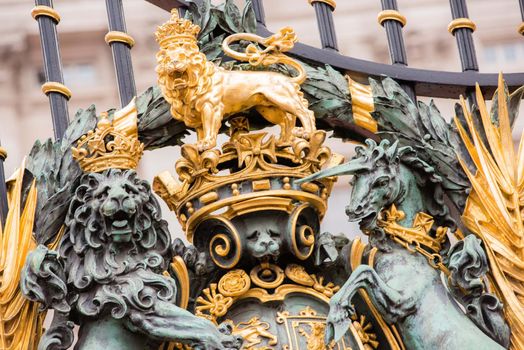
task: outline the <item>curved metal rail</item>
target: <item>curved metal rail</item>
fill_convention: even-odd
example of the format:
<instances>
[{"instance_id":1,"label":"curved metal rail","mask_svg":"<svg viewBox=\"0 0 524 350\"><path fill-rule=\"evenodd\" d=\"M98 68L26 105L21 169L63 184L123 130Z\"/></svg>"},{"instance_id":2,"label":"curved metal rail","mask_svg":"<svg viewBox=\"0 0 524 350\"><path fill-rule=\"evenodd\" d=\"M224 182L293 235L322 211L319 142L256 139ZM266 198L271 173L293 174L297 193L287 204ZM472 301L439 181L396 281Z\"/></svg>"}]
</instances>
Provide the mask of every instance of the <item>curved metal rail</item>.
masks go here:
<instances>
[{"instance_id":1,"label":"curved metal rail","mask_svg":"<svg viewBox=\"0 0 524 350\"><path fill-rule=\"evenodd\" d=\"M479 83L486 98L490 98L496 89L498 81L498 73L481 73L474 71L456 72L440 71L412 68L402 65L392 65L373 62L342 55L335 51L317 48L301 43L296 43L294 48L289 52L302 58L320 63L324 63L349 73L353 78L360 79L374 78L388 76L404 83L409 83L413 85L416 96L426 96L438 98L451 98L456 99L460 94L465 95L468 90L474 88L476 83ZM516 89L524 84L524 73L503 74L510 90ZM268 36L272 34L263 24L259 23L257 33L263 36Z\"/></svg>"}]
</instances>

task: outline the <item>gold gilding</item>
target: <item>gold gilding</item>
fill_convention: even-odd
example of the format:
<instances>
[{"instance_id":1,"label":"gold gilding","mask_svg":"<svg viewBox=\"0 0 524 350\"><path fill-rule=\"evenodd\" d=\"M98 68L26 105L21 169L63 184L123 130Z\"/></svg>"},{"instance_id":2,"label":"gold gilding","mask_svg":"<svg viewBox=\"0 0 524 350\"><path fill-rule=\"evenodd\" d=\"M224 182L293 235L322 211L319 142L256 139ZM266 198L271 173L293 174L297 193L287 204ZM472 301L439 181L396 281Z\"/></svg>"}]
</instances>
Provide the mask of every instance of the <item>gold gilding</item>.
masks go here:
<instances>
[{"instance_id":1,"label":"gold gilding","mask_svg":"<svg viewBox=\"0 0 524 350\"><path fill-rule=\"evenodd\" d=\"M355 124L364 128L374 133L378 132L378 124L371 114L374 110L374 105L372 92L370 86L358 83L349 77L351 76L346 75L348 83L351 100L353 117Z\"/></svg>"},{"instance_id":2,"label":"gold gilding","mask_svg":"<svg viewBox=\"0 0 524 350\"><path fill-rule=\"evenodd\" d=\"M137 116L137 111L135 103L135 98L129 104L121 110L114 113L114 117L112 123L108 118L107 113L103 113L98 121L96 129L90 131L79 139L76 147L72 147L72 154L74 159L78 161L81 168L86 172L100 172L110 168L127 169L135 169L143 153L144 146L138 139Z\"/></svg>"},{"instance_id":3,"label":"gold gilding","mask_svg":"<svg viewBox=\"0 0 524 350\"><path fill-rule=\"evenodd\" d=\"M466 164L459 158L472 186L462 218L466 226L483 241L490 263L490 279L497 294L502 300L505 316L511 329L511 343L510 348L515 350L524 348L524 303L522 297L524 282L524 206L522 199L524 195L524 132L521 136L520 143L517 153L514 149L505 85L500 74L497 93L493 102L498 104L498 125L492 122L492 117L485 104L483 95L477 83L476 90L477 103L487 143L482 141L481 132L474 122L474 117L467 107L464 98L460 99L468 130L464 129L457 118L454 122L476 168L476 172L471 172Z\"/></svg>"},{"instance_id":4,"label":"gold gilding","mask_svg":"<svg viewBox=\"0 0 524 350\"><path fill-rule=\"evenodd\" d=\"M315 183L309 182L305 182L307 183L302 183L300 187L301 187L302 190L312 193L314 193L318 192L319 188Z\"/></svg>"},{"instance_id":5,"label":"gold gilding","mask_svg":"<svg viewBox=\"0 0 524 350\"><path fill-rule=\"evenodd\" d=\"M458 18L451 21L448 26L448 32L453 35L455 30L461 28L467 28L473 30L471 31L476 31L476 26L474 22L468 18Z\"/></svg>"},{"instance_id":6,"label":"gold gilding","mask_svg":"<svg viewBox=\"0 0 524 350\"><path fill-rule=\"evenodd\" d=\"M316 2L324 3L328 5L332 8L332 10L333 12L336 8L336 1L334 0L308 0L309 4L312 5Z\"/></svg>"},{"instance_id":7,"label":"gold gilding","mask_svg":"<svg viewBox=\"0 0 524 350\"><path fill-rule=\"evenodd\" d=\"M215 201L219 198L218 193L214 191L212 191L203 195L199 198L200 202L205 205Z\"/></svg>"},{"instance_id":8,"label":"gold gilding","mask_svg":"<svg viewBox=\"0 0 524 350\"><path fill-rule=\"evenodd\" d=\"M107 44L111 44L113 42L121 42L127 44L131 49L135 44L135 40L128 34L124 32L118 31L110 31L105 35L104 39Z\"/></svg>"},{"instance_id":9,"label":"gold gilding","mask_svg":"<svg viewBox=\"0 0 524 350\"><path fill-rule=\"evenodd\" d=\"M278 345L278 337L269 331L270 327L269 323L260 321L259 317L255 316L246 322L241 322L235 325L233 325L232 334L243 337L244 341L242 348L244 350L261 350L265 349L269 350L269 347L257 347L263 340L263 339L267 339L267 344L273 346ZM229 323L233 321L228 320Z\"/></svg>"},{"instance_id":10,"label":"gold gilding","mask_svg":"<svg viewBox=\"0 0 524 350\"><path fill-rule=\"evenodd\" d=\"M220 293L227 297L236 297L241 295L245 293L250 289L251 285L251 279L245 271L240 269L236 269L228 272L221 278L218 284L218 289Z\"/></svg>"},{"instance_id":11,"label":"gold gilding","mask_svg":"<svg viewBox=\"0 0 524 350\"><path fill-rule=\"evenodd\" d=\"M7 151L4 147L0 146L0 158L3 162L7 157Z\"/></svg>"},{"instance_id":12,"label":"gold gilding","mask_svg":"<svg viewBox=\"0 0 524 350\"><path fill-rule=\"evenodd\" d=\"M302 266L293 264L287 266L285 272L275 264L263 263L256 266L250 271L249 275L242 269L231 270L222 277L217 284L213 283L208 286L196 300L195 310L197 315L208 319L216 323L220 317L224 316L232 305L237 301L252 298L257 299L263 303L274 301L283 301L290 293L299 293L312 296L328 304L329 300L339 288L331 282L325 284L323 279L313 274L308 274ZM284 283L286 277L296 284ZM256 287L252 288L253 283Z\"/></svg>"},{"instance_id":13,"label":"gold gilding","mask_svg":"<svg viewBox=\"0 0 524 350\"><path fill-rule=\"evenodd\" d=\"M252 187L253 191L261 191L270 190L271 188L270 180L268 179L264 179L260 180L256 180L252 182Z\"/></svg>"},{"instance_id":14,"label":"gold gilding","mask_svg":"<svg viewBox=\"0 0 524 350\"><path fill-rule=\"evenodd\" d=\"M248 62L253 66L266 66L279 63L292 66L299 76L291 77L280 73L268 71L225 70L208 61L197 45L197 38L200 28L187 19L179 18L176 8L170 19L156 30L156 38L160 48L157 54L157 63L158 85L166 101L171 105L170 112L175 119L182 121L187 127L197 129L197 150L201 152L215 148L218 133L224 118L254 108L269 122L282 127L279 144L289 144L295 136L306 137L315 131L315 120L313 112L308 109L307 100L303 98L299 85L305 80L306 75L305 70L299 62L283 54L291 49L297 39L292 29L287 27L267 38L248 33L238 33L227 37L223 42L222 48L225 54L239 60ZM254 44L249 44L244 52L236 52L229 45L240 40L251 41L265 46L264 51ZM300 120L301 128L296 127L296 119Z\"/></svg>"},{"instance_id":15,"label":"gold gilding","mask_svg":"<svg viewBox=\"0 0 524 350\"><path fill-rule=\"evenodd\" d=\"M179 306L185 309L187 308L189 302L190 290L190 284L189 275L186 264L183 259L179 256L175 256L171 263L171 267L174 272L180 287L180 290L176 290L179 294Z\"/></svg>"},{"instance_id":16,"label":"gold gilding","mask_svg":"<svg viewBox=\"0 0 524 350\"><path fill-rule=\"evenodd\" d=\"M387 20L394 20L400 23L403 27L405 26L407 22L406 17L396 10L384 10L380 12L379 13L377 17L378 22L381 26Z\"/></svg>"},{"instance_id":17,"label":"gold gilding","mask_svg":"<svg viewBox=\"0 0 524 350\"><path fill-rule=\"evenodd\" d=\"M41 335L43 318L46 314L40 312L38 304L30 301L23 296L20 287L21 272L27 256L30 251L36 248L36 243L33 237L33 230L37 200L37 190L34 180L30 188L23 209L22 206L22 185L24 171L18 171L17 176L9 192L9 209L4 229L0 223L0 348L7 350L27 349L31 350L36 349ZM26 164L24 160L20 169L24 169Z\"/></svg>"},{"instance_id":18,"label":"gold gilding","mask_svg":"<svg viewBox=\"0 0 524 350\"><path fill-rule=\"evenodd\" d=\"M290 213L297 202L308 203L322 215L326 212L327 199L336 178L331 178L307 184L307 191L298 186L293 186L293 180L307 176L317 171L332 160L330 150L322 144L326 134L322 131L317 131L308 141L296 138L290 147L276 145L275 136L264 133L231 133L232 138L222 146L222 150L214 149L198 153L196 146L188 144L182 147L182 157L177 161L175 168L182 183L167 173L162 173L157 176L153 184L154 189L174 210L185 229L188 239L192 241L195 228L204 220L220 210L223 217L229 219L258 210L282 210ZM220 197L212 201L193 201L214 192L220 193ZM217 172L226 164L230 165L237 163L237 167L227 174ZM336 157L336 163L340 163L344 158ZM245 118L240 118L246 123Z\"/></svg>"},{"instance_id":19,"label":"gold gilding","mask_svg":"<svg viewBox=\"0 0 524 350\"><path fill-rule=\"evenodd\" d=\"M434 253L440 252L442 248L441 245L446 236L446 230L441 229L437 229L437 234L435 238L430 236L430 231L434 223L433 218L428 214L420 212L416 214L413 224L411 228L401 226L396 222L403 219L405 215L403 211L397 210L394 204L388 210L384 210L383 213L384 219L380 218L378 220L378 224L388 235L396 237L409 244L414 244L423 246L429 249Z\"/></svg>"},{"instance_id":20,"label":"gold gilding","mask_svg":"<svg viewBox=\"0 0 524 350\"><path fill-rule=\"evenodd\" d=\"M34 7L31 11L31 13L32 17L36 20L39 16L44 16L52 18L55 22L57 25L60 21L60 16L58 12L53 8L45 5L39 5Z\"/></svg>"},{"instance_id":21,"label":"gold gilding","mask_svg":"<svg viewBox=\"0 0 524 350\"><path fill-rule=\"evenodd\" d=\"M524 22L523 22L518 26L517 31L519 34L524 35Z\"/></svg>"},{"instance_id":22,"label":"gold gilding","mask_svg":"<svg viewBox=\"0 0 524 350\"><path fill-rule=\"evenodd\" d=\"M69 100L71 98L72 94L71 90L64 85L64 84L57 82L47 82L43 84L42 83L41 89L43 93L47 95L48 94L52 92L60 93L64 96Z\"/></svg>"}]
</instances>

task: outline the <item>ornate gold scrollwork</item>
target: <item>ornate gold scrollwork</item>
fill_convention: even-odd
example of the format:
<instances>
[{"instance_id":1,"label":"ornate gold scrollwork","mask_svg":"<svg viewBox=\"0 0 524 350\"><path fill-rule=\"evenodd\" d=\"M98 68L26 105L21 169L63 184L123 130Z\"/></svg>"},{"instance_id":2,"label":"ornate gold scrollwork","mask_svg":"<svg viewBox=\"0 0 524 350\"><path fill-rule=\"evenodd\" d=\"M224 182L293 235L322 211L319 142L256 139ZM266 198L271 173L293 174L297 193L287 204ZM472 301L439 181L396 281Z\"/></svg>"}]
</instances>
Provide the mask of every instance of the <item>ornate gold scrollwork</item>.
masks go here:
<instances>
[{"instance_id":1,"label":"ornate gold scrollwork","mask_svg":"<svg viewBox=\"0 0 524 350\"><path fill-rule=\"evenodd\" d=\"M239 269L230 271L223 276L220 280L218 284L218 289L220 293L226 296L231 297L236 297L241 295L245 293L249 290L251 286L251 282L250 278L244 270Z\"/></svg>"},{"instance_id":2,"label":"ornate gold scrollwork","mask_svg":"<svg viewBox=\"0 0 524 350\"><path fill-rule=\"evenodd\" d=\"M273 289L281 285L284 280L285 275L283 270L279 267L273 264L263 263L253 268L250 273L250 277L254 284L262 288L267 289Z\"/></svg>"},{"instance_id":3,"label":"ornate gold scrollwork","mask_svg":"<svg viewBox=\"0 0 524 350\"><path fill-rule=\"evenodd\" d=\"M298 259L305 260L312 254L314 247L315 239L315 235L318 231L319 227L318 216L314 213L314 209L306 203L304 203L296 208L289 219L288 230L290 234L290 242L291 250Z\"/></svg>"},{"instance_id":4,"label":"ornate gold scrollwork","mask_svg":"<svg viewBox=\"0 0 524 350\"><path fill-rule=\"evenodd\" d=\"M241 258L242 250L240 237L237 231L230 221L225 218L217 216L212 216L198 226L197 231L202 233L195 242L196 246L209 252L211 258L216 265L223 269L229 269L234 268ZM206 241L207 237L210 237L208 244Z\"/></svg>"},{"instance_id":5,"label":"ornate gold scrollwork","mask_svg":"<svg viewBox=\"0 0 524 350\"><path fill-rule=\"evenodd\" d=\"M175 256L172 261L170 265L173 271L174 272L180 288L179 293L179 306L185 309L187 308L189 302L190 288L189 274L185 263L181 256Z\"/></svg>"},{"instance_id":6,"label":"ornate gold scrollwork","mask_svg":"<svg viewBox=\"0 0 524 350\"><path fill-rule=\"evenodd\" d=\"M308 274L303 266L295 264L291 264L286 267L285 272L286 276L291 280L301 285L309 286L311 287L315 284L315 280L312 278L310 274Z\"/></svg>"},{"instance_id":7,"label":"ornate gold scrollwork","mask_svg":"<svg viewBox=\"0 0 524 350\"><path fill-rule=\"evenodd\" d=\"M202 317L206 318L216 323L216 319L225 315L233 303L233 297L227 297L220 293L217 293L217 284L213 282L210 287L203 290L203 296L199 296L196 300L195 314Z\"/></svg>"},{"instance_id":8,"label":"ornate gold scrollwork","mask_svg":"<svg viewBox=\"0 0 524 350\"><path fill-rule=\"evenodd\" d=\"M377 349L379 345L376 334L371 332L372 328L372 324L368 321L364 315L360 315L360 318L355 315L352 323L356 331L356 332L364 347L364 349L368 350Z\"/></svg>"},{"instance_id":9,"label":"ornate gold scrollwork","mask_svg":"<svg viewBox=\"0 0 524 350\"><path fill-rule=\"evenodd\" d=\"M254 298L259 300L263 303L271 301L282 301L289 293L299 293L312 296L327 303L332 295L340 288L330 282L324 284L324 279L313 274L308 274L303 266L292 264L288 265L284 271L276 265L267 263L262 263L253 268L248 275L243 269L231 270L222 277L217 284L212 284L207 288L203 290L203 294L196 299L196 314L216 322L218 318L224 316L229 308L238 300ZM286 277L295 284L283 284ZM257 286L253 288L253 284Z\"/></svg>"}]
</instances>

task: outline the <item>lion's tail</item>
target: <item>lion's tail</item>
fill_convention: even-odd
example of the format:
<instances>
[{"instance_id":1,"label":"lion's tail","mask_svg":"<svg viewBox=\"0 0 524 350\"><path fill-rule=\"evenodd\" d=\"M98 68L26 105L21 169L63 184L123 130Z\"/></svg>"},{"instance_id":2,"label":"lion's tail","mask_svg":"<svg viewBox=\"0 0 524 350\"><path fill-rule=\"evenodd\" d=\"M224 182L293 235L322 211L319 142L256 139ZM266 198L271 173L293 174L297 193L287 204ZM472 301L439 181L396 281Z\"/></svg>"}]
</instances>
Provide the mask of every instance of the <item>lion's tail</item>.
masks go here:
<instances>
[{"instance_id":1,"label":"lion's tail","mask_svg":"<svg viewBox=\"0 0 524 350\"><path fill-rule=\"evenodd\" d=\"M231 35L225 38L222 44L222 49L226 55L240 61L247 62L253 66L268 66L272 64L284 64L293 68L299 74L290 78L292 82L300 85L304 82L307 76L304 68L299 62L282 53L292 49L297 39L293 30L289 27L285 27L273 35L267 38L263 38L255 34L247 33L239 33ZM229 45L240 40L254 42L265 46L264 51L252 43L247 46L244 52L239 52L232 49Z\"/></svg>"}]
</instances>

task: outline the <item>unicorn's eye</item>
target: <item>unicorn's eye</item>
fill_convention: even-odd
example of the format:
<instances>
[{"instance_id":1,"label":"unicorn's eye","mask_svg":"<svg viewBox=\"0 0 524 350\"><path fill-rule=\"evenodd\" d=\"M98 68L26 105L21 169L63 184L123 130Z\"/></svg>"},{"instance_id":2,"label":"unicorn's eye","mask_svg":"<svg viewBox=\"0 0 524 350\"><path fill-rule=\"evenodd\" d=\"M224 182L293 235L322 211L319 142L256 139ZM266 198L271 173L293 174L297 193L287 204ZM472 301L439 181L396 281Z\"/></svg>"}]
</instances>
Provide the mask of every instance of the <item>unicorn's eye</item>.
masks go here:
<instances>
[{"instance_id":1,"label":"unicorn's eye","mask_svg":"<svg viewBox=\"0 0 524 350\"><path fill-rule=\"evenodd\" d=\"M385 176L381 176L374 182L373 187L376 188L387 186L389 183L389 177Z\"/></svg>"}]
</instances>

